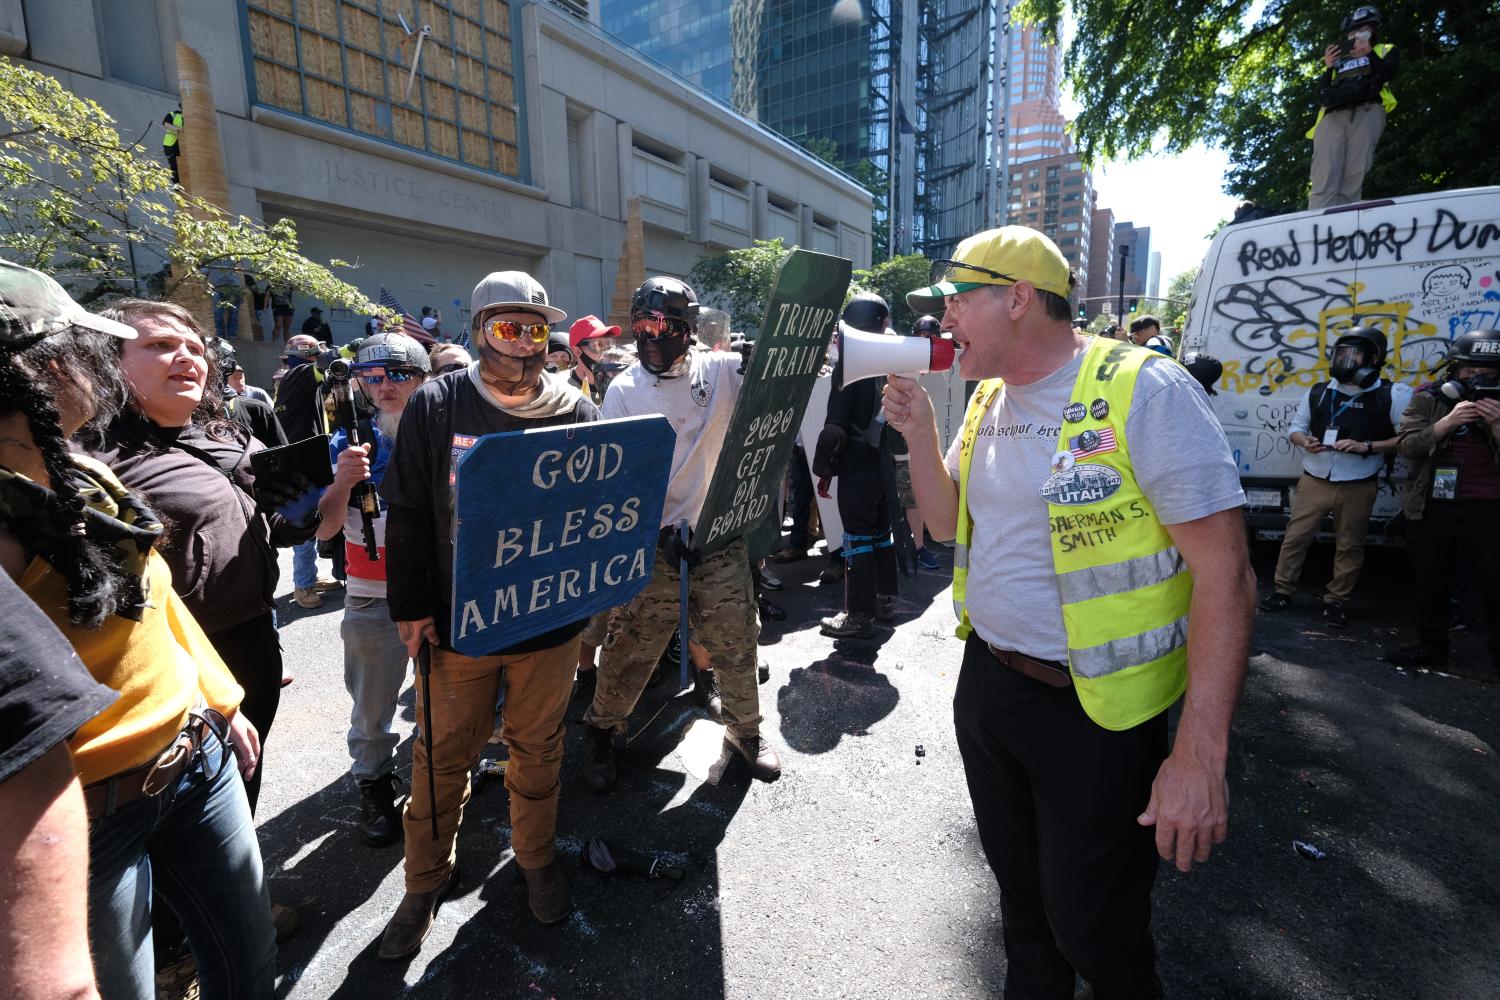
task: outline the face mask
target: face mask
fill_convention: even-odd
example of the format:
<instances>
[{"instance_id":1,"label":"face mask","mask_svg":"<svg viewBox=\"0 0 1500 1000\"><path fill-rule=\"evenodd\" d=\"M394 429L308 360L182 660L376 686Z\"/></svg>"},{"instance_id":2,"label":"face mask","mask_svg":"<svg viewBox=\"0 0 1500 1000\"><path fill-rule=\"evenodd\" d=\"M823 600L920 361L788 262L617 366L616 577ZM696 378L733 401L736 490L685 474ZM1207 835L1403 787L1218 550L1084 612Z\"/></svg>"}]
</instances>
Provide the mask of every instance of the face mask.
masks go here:
<instances>
[{"instance_id":1,"label":"face mask","mask_svg":"<svg viewBox=\"0 0 1500 1000\"><path fill-rule=\"evenodd\" d=\"M688 347L688 337L682 334L652 338L637 336L638 354L642 365L648 372L659 377L677 377L683 374L683 369L677 362L685 360Z\"/></svg>"},{"instance_id":2,"label":"face mask","mask_svg":"<svg viewBox=\"0 0 1500 1000\"><path fill-rule=\"evenodd\" d=\"M491 347L481 338L478 345L481 358L480 374L486 385L505 395L518 395L533 390L539 383L546 366L546 353L539 352L523 357L511 357Z\"/></svg>"}]
</instances>

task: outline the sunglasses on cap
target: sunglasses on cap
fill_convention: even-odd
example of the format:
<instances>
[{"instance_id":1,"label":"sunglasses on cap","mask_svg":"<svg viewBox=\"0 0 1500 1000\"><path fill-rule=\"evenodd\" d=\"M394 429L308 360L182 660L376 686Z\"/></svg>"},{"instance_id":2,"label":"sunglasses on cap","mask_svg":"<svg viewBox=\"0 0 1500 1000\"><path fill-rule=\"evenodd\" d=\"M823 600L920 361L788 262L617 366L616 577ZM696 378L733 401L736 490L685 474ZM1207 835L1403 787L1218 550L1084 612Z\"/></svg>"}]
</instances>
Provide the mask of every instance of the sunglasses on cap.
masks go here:
<instances>
[{"instance_id":1,"label":"sunglasses on cap","mask_svg":"<svg viewBox=\"0 0 1500 1000\"><path fill-rule=\"evenodd\" d=\"M1014 284L1018 280L1013 276L960 260L950 259L937 259L932 262L929 278L931 284L949 281L974 281L972 277L967 279L954 272L961 271L976 272L994 279Z\"/></svg>"},{"instance_id":2,"label":"sunglasses on cap","mask_svg":"<svg viewBox=\"0 0 1500 1000\"><path fill-rule=\"evenodd\" d=\"M513 342L525 339L535 344L547 343L551 332L550 327L546 322L532 323L522 323L514 321L491 319L483 323L483 330L490 336L502 341Z\"/></svg>"},{"instance_id":3,"label":"sunglasses on cap","mask_svg":"<svg viewBox=\"0 0 1500 1000\"><path fill-rule=\"evenodd\" d=\"M368 371L355 370L355 375L365 386L379 386L388 379L394 384L403 384L422 375L421 371L416 368L393 368L384 370L386 374L380 375L372 374Z\"/></svg>"},{"instance_id":4,"label":"sunglasses on cap","mask_svg":"<svg viewBox=\"0 0 1500 1000\"><path fill-rule=\"evenodd\" d=\"M643 316L632 320L631 328L633 335L650 339L665 337L688 335L692 330L684 320L659 316Z\"/></svg>"}]
</instances>

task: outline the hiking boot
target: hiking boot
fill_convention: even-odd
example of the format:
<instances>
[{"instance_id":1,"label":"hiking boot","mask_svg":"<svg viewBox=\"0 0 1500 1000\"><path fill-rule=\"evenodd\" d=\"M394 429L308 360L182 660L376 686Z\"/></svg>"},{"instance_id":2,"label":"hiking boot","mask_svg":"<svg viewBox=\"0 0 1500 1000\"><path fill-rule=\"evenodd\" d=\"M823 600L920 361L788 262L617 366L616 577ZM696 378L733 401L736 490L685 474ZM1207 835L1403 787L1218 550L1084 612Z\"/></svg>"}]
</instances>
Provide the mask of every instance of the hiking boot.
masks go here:
<instances>
[{"instance_id":1,"label":"hiking boot","mask_svg":"<svg viewBox=\"0 0 1500 1000\"><path fill-rule=\"evenodd\" d=\"M761 588L767 591L776 592L784 589L784 583L782 579L772 574L764 569L759 570Z\"/></svg>"},{"instance_id":2,"label":"hiking boot","mask_svg":"<svg viewBox=\"0 0 1500 1000\"><path fill-rule=\"evenodd\" d=\"M935 571L941 569L942 565L937 555L925 547L917 550L917 561L919 566L923 569L931 571Z\"/></svg>"},{"instance_id":3,"label":"hiking boot","mask_svg":"<svg viewBox=\"0 0 1500 1000\"><path fill-rule=\"evenodd\" d=\"M1385 655L1384 659L1391 664L1403 667L1447 668L1448 664L1448 655L1446 650L1435 650L1420 643L1401 648Z\"/></svg>"},{"instance_id":4,"label":"hiking boot","mask_svg":"<svg viewBox=\"0 0 1500 1000\"><path fill-rule=\"evenodd\" d=\"M300 926L300 913L294 908L272 902L271 907L272 919L276 943L280 944L292 936Z\"/></svg>"},{"instance_id":5,"label":"hiking boot","mask_svg":"<svg viewBox=\"0 0 1500 1000\"><path fill-rule=\"evenodd\" d=\"M615 737L613 731L585 724L586 757L583 769L585 781L592 792L601 793L609 791L617 780L617 771Z\"/></svg>"},{"instance_id":6,"label":"hiking boot","mask_svg":"<svg viewBox=\"0 0 1500 1000\"><path fill-rule=\"evenodd\" d=\"M1285 611L1292 607L1293 601L1291 595L1273 592L1261 600L1258 605L1259 609L1266 612L1276 613Z\"/></svg>"},{"instance_id":7,"label":"hiking boot","mask_svg":"<svg viewBox=\"0 0 1500 1000\"><path fill-rule=\"evenodd\" d=\"M714 722L722 721L722 701L716 673L711 670L694 670L693 689L694 698L705 710Z\"/></svg>"},{"instance_id":8,"label":"hiking boot","mask_svg":"<svg viewBox=\"0 0 1500 1000\"><path fill-rule=\"evenodd\" d=\"M759 617L764 621L778 622L786 619L787 615L784 609L761 596L758 602Z\"/></svg>"},{"instance_id":9,"label":"hiking boot","mask_svg":"<svg viewBox=\"0 0 1500 1000\"><path fill-rule=\"evenodd\" d=\"M530 869L518 866L527 890L528 904L535 918L544 926L553 926L566 920L572 910L567 883L559 864L555 860L542 868Z\"/></svg>"},{"instance_id":10,"label":"hiking boot","mask_svg":"<svg viewBox=\"0 0 1500 1000\"><path fill-rule=\"evenodd\" d=\"M890 622L895 620L897 599L895 595L876 594L876 618L882 622Z\"/></svg>"},{"instance_id":11,"label":"hiking boot","mask_svg":"<svg viewBox=\"0 0 1500 1000\"><path fill-rule=\"evenodd\" d=\"M434 921L435 912L440 904L459 885L459 872L456 865L447 881L437 889L422 893L407 892L383 932L378 952L379 958L387 960L397 960L413 956L418 952Z\"/></svg>"},{"instance_id":12,"label":"hiking boot","mask_svg":"<svg viewBox=\"0 0 1500 1000\"><path fill-rule=\"evenodd\" d=\"M314 609L322 607L324 603L323 597L311 588L294 588L293 599L298 606L307 609Z\"/></svg>"},{"instance_id":13,"label":"hiking boot","mask_svg":"<svg viewBox=\"0 0 1500 1000\"><path fill-rule=\"evenodd\" d=\"M760 734L740 737L726 731L724 738L724 746L731 750L746 762L754 778L768 782L777 779L781 772L781 762L778 754Z\"/></svg>"},{"instance_id":14,"label":"hiking boot","mask_svg":"<svg viewBox=\"0 0 1500 1000\"><path fill-rule=\"evenodd\" d=\"M768 682L770 678L770 665L763 659L758 659L758 683L763 684Z\"/></svg>"},{"instance_id":15,"label":"hiking boot","mask_svg":"<svg viewBox=\"0 0 1500 1000\"><path fill-rule=\"evenodd\" d=\"M807 549L787 546L770 555L771 562L782 564L805 560L808 556Z\"/></svg>"},{"instance_id":16,"label":"hiking boot","mask_svg":"<svg viewBox=\"0 0 1500 1000\"><path fill-rule=\"evenodd\" d=\"M361 832L370 846L387 846L402 838L401 809L396 805L398 779L392 772L367 781L359 781L361 800Z\"/></svg>"},{"instance_id":17,"label":"hiking boot","mask_svg":"<svg viewBox=\"0 0 1500 1000\"><path fill-rule=\"evenodd\" d=\"M845 571L845 566L842 557L835 559L831 559L820 573L818 579L819 585L831 585L843 582Z\"/></svg>"},{"instance_id":18,"label":"hiking boot","mask_svg":"<svg viewBox=\"0 0 1500 1000\"><path fill-rule=\"evenodd\" d=\"M318 594L333 592L343 589L345 585L343 581L327 577L318 577L311 589Z\"/></svg>"},{"instance_id":19,"label":"hiking boot","mask_svg":"<svg viewBox=\"0 0 1500 1000\"><path fill-rule=\"evenodd\" d=\"M872 638L876 632L874 622L869 616L848 612L842 612L835 616L821 620L820 631L823 635L836 638Z\"/></svg>"},{"instance_id":20,"label":"hiking boot","mask_svg":"<svg viewBox=\"0 0 1500 1000\"><path fill-rule=\"evenodd\" d=\"M1322 615L1324 623L1330 627L1341 628L1348 628L1349 621L1341 603L1337 602L1327 602L1324 606Z\"/></svg>"}]
</instances>

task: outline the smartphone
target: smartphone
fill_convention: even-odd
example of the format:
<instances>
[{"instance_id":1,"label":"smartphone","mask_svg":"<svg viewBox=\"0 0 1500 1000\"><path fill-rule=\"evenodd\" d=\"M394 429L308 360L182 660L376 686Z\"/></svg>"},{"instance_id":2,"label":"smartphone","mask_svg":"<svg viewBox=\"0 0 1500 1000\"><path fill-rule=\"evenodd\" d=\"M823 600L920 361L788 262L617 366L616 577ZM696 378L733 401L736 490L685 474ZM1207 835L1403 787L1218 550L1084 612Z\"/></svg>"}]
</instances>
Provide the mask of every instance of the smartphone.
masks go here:
<instances>
[{"instance_id":1,"label":"smartphone","mask_svg":"<svg viewBox=\"0 0 1500 1000\"><path fill-rule=\"evenodd\" d=\"M1472 398L1475 400L1488 399L1500 402L1500 386L1481 386L1472 388Z\"/></svg>"},{"instance_id":2,"label":"smartphone","mask_svg":"<svg viewBox=\"0 0 1500 1000\"><path fill-rule=\"evenodd\" d=\"M1346 55L1351 53L1354 43L1352 39L1346 37L1339 40L1337 44L1340 54Z\"/></svg>"}]
</instances>

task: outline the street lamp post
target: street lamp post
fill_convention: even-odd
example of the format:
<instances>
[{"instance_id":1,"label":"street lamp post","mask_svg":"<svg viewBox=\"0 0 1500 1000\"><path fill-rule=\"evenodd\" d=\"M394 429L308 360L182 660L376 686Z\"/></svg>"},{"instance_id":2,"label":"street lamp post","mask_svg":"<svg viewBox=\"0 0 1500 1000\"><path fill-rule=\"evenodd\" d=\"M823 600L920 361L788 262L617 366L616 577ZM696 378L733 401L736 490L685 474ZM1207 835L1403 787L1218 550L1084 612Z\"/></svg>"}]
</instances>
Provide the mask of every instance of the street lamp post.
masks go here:
<instances>
[{"instance_id":1,"label":"street lamp post","mask_svg":"<svg viewBox=\"0 0 1500 1000\"><path fill-rule=\"evenodd\" d=\"M1119 248L1120 262L1119 269L1120 271L1117 314L1123 323L1125 298L1125 277L1130 248L1128 244L1121 244Z\"/></svg>"}]
</instances>

